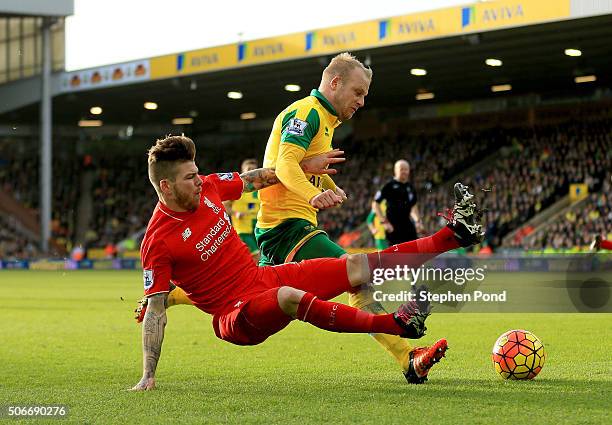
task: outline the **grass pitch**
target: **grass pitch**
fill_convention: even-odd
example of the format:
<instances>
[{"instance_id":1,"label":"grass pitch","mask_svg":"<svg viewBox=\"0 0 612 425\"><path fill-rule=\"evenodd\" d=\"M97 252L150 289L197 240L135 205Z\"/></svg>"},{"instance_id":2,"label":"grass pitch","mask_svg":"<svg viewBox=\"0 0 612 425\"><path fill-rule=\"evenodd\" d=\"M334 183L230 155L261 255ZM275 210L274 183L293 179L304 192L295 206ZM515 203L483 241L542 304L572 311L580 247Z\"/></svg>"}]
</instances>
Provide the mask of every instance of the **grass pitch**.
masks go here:
<instances>
[{"instance_id":1,"label":"grass pitch","mask_svg":"<svg viewBox=\"0 0 612 425\"><path fill-rule=\"evenodd\" d=\"M0 271L0 287L4 298L0 310L0 406L65 404L70 408L68 418L58 421L33 420L29 423L98 423L102 424L161 423L404 423L408 424L507 423L553 424L572 423L609 423L611 412L612 364L612 314L435 314L428 320L429 334L418 343L428 343L445 336L451 348L446 359L432 370L428 384L416 386L406 384L395 362L369 336L329 333L297 321L258 347L238 347L216 339L210 325L210 317L189 306L171 307L157 378L157 391L138 393L126 392L141 376L140 326L132 321L132 311L142 291L140 272L106 271L72 271L68 272ZM496 374L490 360L490 350L499 334L514 328L529 329L541 338L548 356L542 373L533 381L502 381Z\"/></svg>"}]
</instances>

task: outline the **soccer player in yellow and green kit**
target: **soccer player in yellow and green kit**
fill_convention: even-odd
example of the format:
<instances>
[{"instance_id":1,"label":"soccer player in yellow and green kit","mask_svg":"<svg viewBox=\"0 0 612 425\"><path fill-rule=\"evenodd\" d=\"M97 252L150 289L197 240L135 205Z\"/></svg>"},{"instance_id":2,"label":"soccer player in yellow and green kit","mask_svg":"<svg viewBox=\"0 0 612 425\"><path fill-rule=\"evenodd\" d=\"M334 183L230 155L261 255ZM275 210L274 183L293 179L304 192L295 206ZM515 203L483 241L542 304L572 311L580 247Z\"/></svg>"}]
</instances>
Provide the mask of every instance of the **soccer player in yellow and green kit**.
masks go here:
<instances>
[{"instance_id":1,"label":"soccer player in yellow and green kit","mask_svg":"<svg viewBox=\"0 0 612 425\"><path fill-rule=\"evenodd\" d=\"M247 246L253 256L257 256L258 250L254 235L254 230L260 205L257 191L251 192L244 192L238 201L225 201L224 205L231 219L232 225L240 238ZM258 168L257 160L253 159L245 159L241 165L241 173L245 173Z\"/></svg>"},{"instance_id":2,"label":"soccer player in yellow and green kit","mask_svg":"<svg viewBox=\"0 0 612 425\"><path fill-rule=\"evenodd\" d=\"M299 164L303 159L332 150L332 140L335 128L352 117L356 111L364 105L372 77L372 71L349 53L341 53L333 58L324 71L319 88L311 91L310 95L291 104L280 113L276 119L266 147L263 166L267 168L274 168L281 184L260 190L259 195L261 203L255 234L260 251L260 265L272 265L323 257L343 257L347 255L341 247L329 239L326 233L317 227L317 210L338 206L347 199L343 190L337 186L328 175L318 176L304 173ZM397 361L406 375L409 368L411 348L405 340L392 335L371 334ZM352 306L377 314L387 313L381 304L373 300L369 290L365 287L349 295L349 301Z\"/></svg>"},{"instance_id":3,"label":"soccer player in yellow and green kit","mask_svg":"<svg viewBox=\"0 0 612 425\"><path fill-rule=\"evenodd\" d=\"M389 244L386 238L386 233L385 228L376 214L376 212L372 209L366 219L367 225L373 237L375 242L375 246L378 251L383 250L389 247ZM383 201L380 206L380 207L384 214L386 210L386 201Z\"/></svg>"}]
</instances>

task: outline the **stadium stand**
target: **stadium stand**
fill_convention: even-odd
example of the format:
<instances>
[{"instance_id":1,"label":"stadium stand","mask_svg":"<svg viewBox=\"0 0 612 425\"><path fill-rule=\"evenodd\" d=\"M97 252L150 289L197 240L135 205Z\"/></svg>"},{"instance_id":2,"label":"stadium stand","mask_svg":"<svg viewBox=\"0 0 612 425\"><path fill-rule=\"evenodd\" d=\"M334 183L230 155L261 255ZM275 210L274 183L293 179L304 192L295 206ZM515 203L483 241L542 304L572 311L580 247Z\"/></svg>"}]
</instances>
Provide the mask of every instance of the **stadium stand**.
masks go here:
<instances>
[{"instance_id":1,"label":"stadium stand","mask_svg":"<svg viewBox=\"0 0 612 425\"><path fill-rule=\"evenodd\" d=\"M343 233L350 232L363 223L369 211L376 190L392 177L394 161L402 158L407 159L411 165L411 180L421 196L460 172L481 158L486 157L505 144L503 132L499 128L477 132L440 133L432 135L423 135L413 136L401 134L390 137L361 140L356 136L345 139L338 146L345 151L350 163L342 168L342 173L335 177L337 184L345 190L349 198L341 208L324 211L320 214L322 227L334 238L338 238Z\"/></svg>"},{"instance_id":2,"label":"stadium stand","mask_svg":"<svg viewBox=\"0 0 612 425\"><path fill-rule=\"evenodd\" d=\"M396 132L384 137L361 139L358 134L351 134L335 145L346 151L348 163L338 167L341 172L333 179L347 192L349 199L342 207L321 212L319 225L335 239L362 230L375 190L392 175L392 166L395 160L405 157L411 164L411 178L419 194L419 206L426 230L430 234L443 222L435 215L451 203L450 185L458 178L480 191L478 195L488 207L486 237L487 243L494 248L501 247L504 237L568 194L570 183L587 183L591 195L584 209L577 207L568 212L567 221L562 217L523 241L519 238L506 243L504 247L538 249L563 246L569 243L585 246L594 231L609 232L603 219L598 224L592 217L609 217L609 184L603 185L606 171L612 169L612 121L607 110L600 115L582 119L573 118L532 127L494 128L455 132L439 132L432 134L406 134ZM149 142L144 140L118 158L115 150L96 149L89 163L84 163L84 156L67 149L54 153L54 172L53 237L68 250L78 243L90 248L102 248L117 244L142 230L156 202L156 196L146 177L146 162L143 154ZM2 151L3 164L0 168L0 187L26 207L36 209L38 203L38 176L38 160L27 152L13 153L6 149ZM237 169L239 160L227 154L227 148L205 148L199 151L198 164L202 173ZM78 223L84 195L80 183L88 170L93 173L90 213L84 227ZM5 226L3 240L12 247L11 251L24 252L28 244L18 232L10 239L8 233L14 226ZM248 156L262 157L265 142L249 144ZM362 238L354 244L368 245L370 238Z\"/></svg>"},{"instance_id":3,"label":"stadium stand","mask_svg":"<svg viewBox=\"0 0 612 425\"><path fill-rule=\"evenodd\" d=\"M79 185L74 183L80 181L80 168L78 158L67 152L58 151L55 155L53 161L53 180L54 188L53 192L52 235L62 246L75 238L75 214L79 196ZM21 204L25 209L37 211L39 207L39 158L32 150L26 149L20 152L13 152L5 148L0 156L3 160L0 169L0 190Z\"/></svg>"},{"instance_id":4,"label":"stadium stand","mask_svg":"<svg viewBox=\"0 0 612 425\"><path fill-rule=\"evenodd\" d=\"M34 239L17 221L13 216L1 214L0 217L0 258L4 259L31 258L36 258L40 253L38 248Z\"/></svg>"},{"instance_id":5,"label":"stadium stand","mask_svg":"<svg viewBox=\"0 0 612 425\"><path fill-rule=\"evenodd\" d=\"M473 187L491 191L479 194L484 198L483 204L490 210L486 213L486 241L494 247L500 246L503 237L568 193L570 184L587 182L590 190L600 190L606 171L612 169L612 159L610 155L611 137L611 122L608 117L583 121L573 121L562 124L546 126L539 126L524 132L523 137L513 137L511 145L500 149L498 159L470 175L461 176L462 180ZM448 205L451 196L445 186L421 197L422 211L434 211L442 205ZM437 226L437 222L431 214L423 214L426 228L431 231Z\"/></svg>"},{"instance_id":6,"label":"stadium stand","mask_svg":"<svg viewBox=\"0 0 612 425\"><path fill-rule=\"evenodd\" d=\"M96 177L93 190L94 212L88 231L87 242L99 247L104 246L109 243L117 243L129 235L138 231L145 225L154 207L156 198L154 191L146 178L146 164L142 155L124 158L119 164L115 161L107 159L101 159L96 169Z\"/></svg>"},{"instance_id":7,"label":"stadium stand","mask_svg":"<svg viewBox=\"0 0 612 425\"><path fill-rule=\"evenodd\" d=\"M589 245L593 239L594 234L604 235L608 238L612 237L612 186L610 181L609 173L600 191L589 195L587 199L572 206L566 211L559 214L557 218L521 241L514 244L528 250L558 250L570 247L577 249L583 249Z\"/></svg>"}]
</instances>

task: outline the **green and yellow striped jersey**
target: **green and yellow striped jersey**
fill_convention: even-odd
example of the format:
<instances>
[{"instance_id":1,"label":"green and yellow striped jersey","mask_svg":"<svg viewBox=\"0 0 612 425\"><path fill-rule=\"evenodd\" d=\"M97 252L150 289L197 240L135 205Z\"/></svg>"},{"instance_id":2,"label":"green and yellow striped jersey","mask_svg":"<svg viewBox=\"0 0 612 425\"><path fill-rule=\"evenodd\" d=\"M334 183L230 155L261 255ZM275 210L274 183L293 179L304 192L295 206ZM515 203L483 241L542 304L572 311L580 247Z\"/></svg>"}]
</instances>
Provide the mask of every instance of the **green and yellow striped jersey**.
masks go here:
<instances>
[{"instance_id":1,"label":"green and yellow striped jersey","mask_svg":"<svg viewBox=\"0 0 612 425\"><path fill-rule=\"evenodd\" d=\"M329 176L305 175L299 166L301 160L332 150L332 138L336 127L340 124L335 109L319 91L314 89L309 96L297 101L290 105L278 115L274 123L265 151L263 167L276 169L276 173L282 184L271 186L259 191L261 206L257 219L257 227L267 229L275 227L289 218L302 218L317 226L317 210L309 204L310 199L320 193L325 188L336 188Z\"/></svg>"}]
</instances>

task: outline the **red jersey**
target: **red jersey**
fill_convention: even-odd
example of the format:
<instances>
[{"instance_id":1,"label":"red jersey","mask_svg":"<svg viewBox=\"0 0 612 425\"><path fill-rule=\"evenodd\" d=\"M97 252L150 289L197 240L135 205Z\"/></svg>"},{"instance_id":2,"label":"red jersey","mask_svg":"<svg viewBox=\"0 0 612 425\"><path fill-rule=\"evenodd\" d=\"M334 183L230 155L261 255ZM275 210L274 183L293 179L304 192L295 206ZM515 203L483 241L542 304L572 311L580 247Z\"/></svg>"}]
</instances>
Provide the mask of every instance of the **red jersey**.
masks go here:
<instances>
[{"instance_id":1,"label":"red jersey","mask_svg":"<svg viewBox=\"0 0 612 425\"><path fill-rule=\"evenodd\" d=\"M210 314L214 314L233 300L250 292L257 280L258 268L254 263L248 248L240 239L233 228L221 201L239 199L243 190L243 183L238 173L223 173L200 177L203 181L198 208L192 212L175 212L159 201L149 222L141 247L141 257L143 272L145 295L168 292L170 280L184 290L197 307Z\"/></svg>"}]
</instances>

